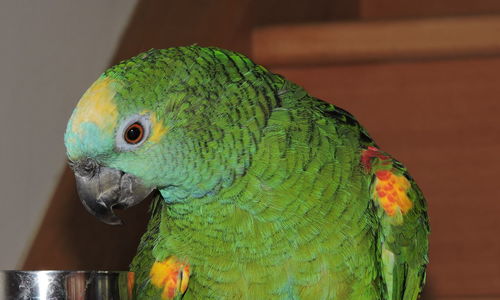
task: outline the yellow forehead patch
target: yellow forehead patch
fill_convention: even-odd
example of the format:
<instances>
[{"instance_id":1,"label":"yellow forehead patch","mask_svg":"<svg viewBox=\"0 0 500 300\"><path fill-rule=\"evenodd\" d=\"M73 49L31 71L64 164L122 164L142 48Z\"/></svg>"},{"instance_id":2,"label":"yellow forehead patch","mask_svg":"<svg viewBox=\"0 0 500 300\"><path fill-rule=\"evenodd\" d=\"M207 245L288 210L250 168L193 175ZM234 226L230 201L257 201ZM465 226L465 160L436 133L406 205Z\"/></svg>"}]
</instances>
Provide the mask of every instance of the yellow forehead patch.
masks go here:
<instances>
[{"instance_id":1,"label":"yellow forehead patch","mask_svg":"<svg viewBox=\"0 0 500 300\"><path fill-rule=\"evenodd\" d=\"M118 116L118 112L116 106L113 102L113 97L115 96L116 92L111 85L112 79L105 77L99 79L95 82L92 85L84 94L77 105L72 120L72 131L77 132L81 132L81 124L85 122L90 122L94 124L104 131L112 131Z\"/></svg>"}]
</instances>

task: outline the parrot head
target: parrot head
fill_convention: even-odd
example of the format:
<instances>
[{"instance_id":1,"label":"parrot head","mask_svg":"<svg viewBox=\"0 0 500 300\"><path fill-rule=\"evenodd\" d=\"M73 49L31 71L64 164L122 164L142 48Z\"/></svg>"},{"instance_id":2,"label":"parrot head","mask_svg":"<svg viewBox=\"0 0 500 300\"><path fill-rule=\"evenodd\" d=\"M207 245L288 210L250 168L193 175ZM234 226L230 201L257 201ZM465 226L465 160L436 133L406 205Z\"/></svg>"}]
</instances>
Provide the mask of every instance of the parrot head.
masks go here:
<instances>
[{"instance_id":1,"label":"parrot head","mask_svg":"<svg viewBox=\"0 0 500 300\"><path fill-rule=\"evenodd\" d=\"M127 208L140 202L155 190L159 191L167 202L185 201L214 193L232 183L237 176L242 174L250 162L250 157L256 146L256 134L248 135L250 131L258 132L264 124L255 117L256 110L250 115L248 106L253 96L243 87L247 85L245 73L266 71L239 54L219 49L191 46L161 50L151 50L118 64L104 72L83 95L73 112L67 126L65 141L69 163L74 172L79 196L87 210L104 222L111 224L121 224L120 220L113 212L113 208ZM257 112L270 109L258 106ZM242 119L248 120L242 125Z\"/></svg>"}]
</instances>

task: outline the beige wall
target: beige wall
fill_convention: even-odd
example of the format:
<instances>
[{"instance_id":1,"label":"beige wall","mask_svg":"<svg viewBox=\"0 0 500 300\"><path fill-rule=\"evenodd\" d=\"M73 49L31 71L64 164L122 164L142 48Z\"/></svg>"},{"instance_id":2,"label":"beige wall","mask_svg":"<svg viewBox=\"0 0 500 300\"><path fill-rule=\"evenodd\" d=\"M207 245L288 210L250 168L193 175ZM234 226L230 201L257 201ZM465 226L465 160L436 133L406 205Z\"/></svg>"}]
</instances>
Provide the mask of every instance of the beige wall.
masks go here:
<instances>
[{"instance_id":1,"label":"beige wall","mask_svg":"<svg viewBox=\"0 0 500 300\"><path fill-rule=\"evenodd\" d=\"M63 138L66 123L72 109L80 96L89 85L105 68L113 55L115 47L137 1L133 0L97 0L75 1L62 0L40 1L22 1L10 0L0 2L0 206L0 269L10 269L18 267L38 225L58 180L65 161Z\"/></svg>"}]
</instances>

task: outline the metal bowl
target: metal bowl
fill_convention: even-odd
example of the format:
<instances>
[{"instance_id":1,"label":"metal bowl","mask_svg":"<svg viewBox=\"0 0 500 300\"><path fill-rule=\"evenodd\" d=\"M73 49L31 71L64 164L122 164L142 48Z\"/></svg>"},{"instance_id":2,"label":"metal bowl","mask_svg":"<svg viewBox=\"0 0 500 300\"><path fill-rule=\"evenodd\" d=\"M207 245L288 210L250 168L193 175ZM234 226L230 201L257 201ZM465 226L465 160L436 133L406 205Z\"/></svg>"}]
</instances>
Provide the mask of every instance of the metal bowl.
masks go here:
<instances>
[{"instance_id":1,"label":"metal bowl","mask_svg":"<svg viewBox=\"0 0 500 300\"><path fill-rule=\"evenodd\" d=\"M134 273L129 272L103 271L0 271L0 300L26 300L30 299L45 300L57 300L61 299L82 300L133 300L133 291Z\"/></svg>"}]
</instances>

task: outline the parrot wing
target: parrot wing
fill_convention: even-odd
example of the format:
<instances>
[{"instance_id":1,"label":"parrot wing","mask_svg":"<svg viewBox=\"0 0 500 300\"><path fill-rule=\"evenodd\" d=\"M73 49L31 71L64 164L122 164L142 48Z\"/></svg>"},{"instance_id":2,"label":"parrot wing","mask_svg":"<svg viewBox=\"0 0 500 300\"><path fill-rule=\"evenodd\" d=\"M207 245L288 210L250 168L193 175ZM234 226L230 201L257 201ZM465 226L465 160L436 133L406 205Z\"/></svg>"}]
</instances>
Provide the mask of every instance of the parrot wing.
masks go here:
<instances>
[{"instance_id":1,"label":"parrot wing","mask_svg":"<svg viewBox=\"0 0 500 300\"><path fill-rule=\"evenodd\" d=\"M378 258L383 284L382 291L383 299L392 300L416 300L420 294L425 280L425 271L428 260L428 236L430 232L425 198L417 185L404 166L388 154L379 150L367 132L350 113L339 107L318 99L314 104L323 115L329 119L335 120L336 127L350 128L358 133L361 159L361 166L369 178L371 203L376 226L377 260ZM313 99L313 97L303 96L302 100Z\"/></svg>"},{"instance_id":2,"label":"parrot wing","mask_svg":"<svg viewBox=\"0 0 500 300\"><path fill-rule=\"evenodd\" d=\"M425 280L425 268L428 262L428 239L429 229L426 203L422 193L403 165L385 153L375 147L371 146L362 152L362 163L366 171L372 176L371 187L372 198L379 223L378 240L378 252L380 256L380 263L382 276L385 286L385 299L392 300L413 300L418 298Z\"/></svg>"}]
</instances>

